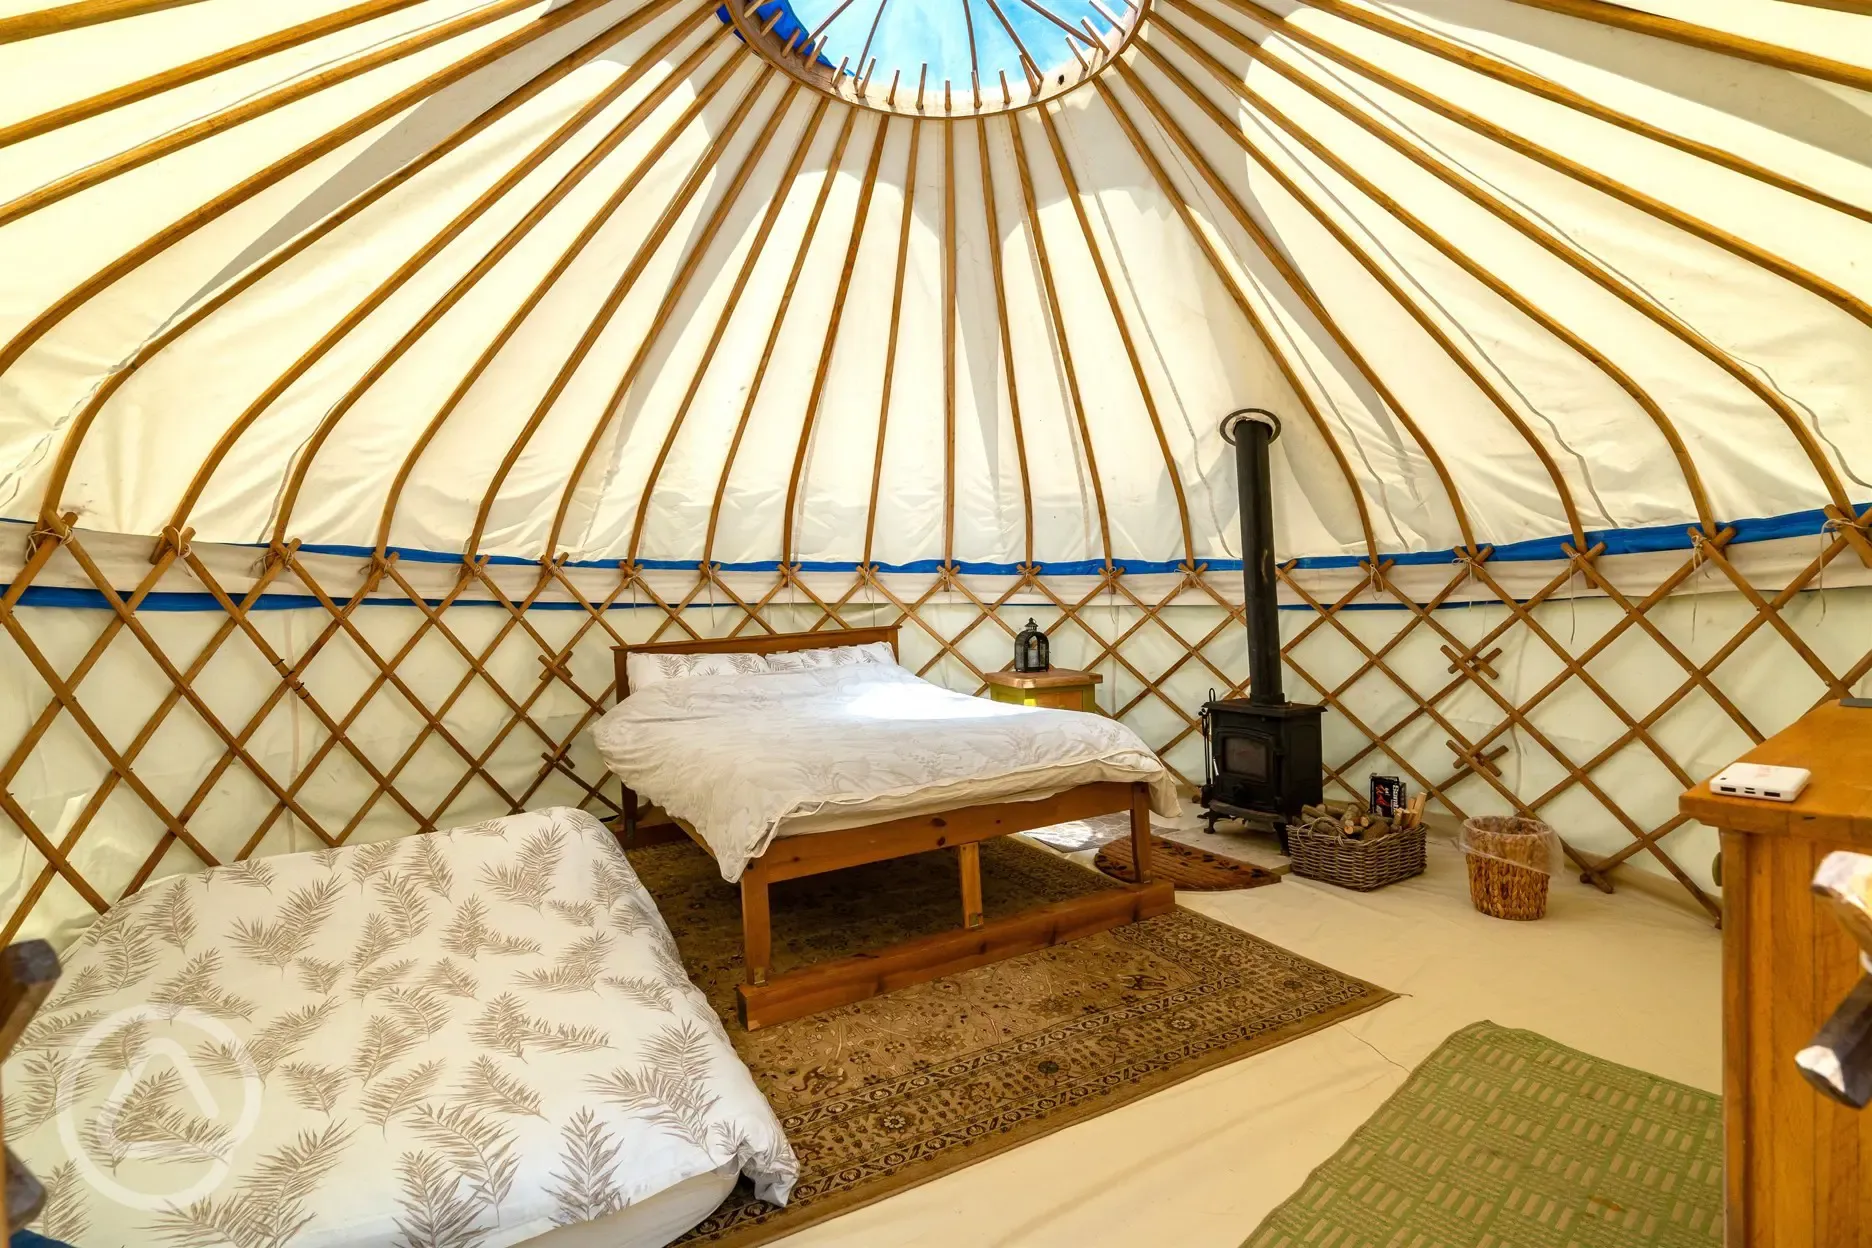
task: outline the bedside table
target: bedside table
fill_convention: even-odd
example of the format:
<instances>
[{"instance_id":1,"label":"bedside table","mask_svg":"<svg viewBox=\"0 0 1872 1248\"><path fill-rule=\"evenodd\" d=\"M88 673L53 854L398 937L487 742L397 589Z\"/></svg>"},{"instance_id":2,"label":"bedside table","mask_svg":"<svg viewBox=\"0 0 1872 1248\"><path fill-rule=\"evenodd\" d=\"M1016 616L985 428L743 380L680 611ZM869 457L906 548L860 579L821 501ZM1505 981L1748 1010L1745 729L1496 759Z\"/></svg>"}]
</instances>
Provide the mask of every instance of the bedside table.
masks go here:
<instances>
[{"instance_id":1,"label":"bedside table","mask_svg":"<svg viewBox=\"0 0 1872 1248\"><path fill-rule=\"evenodd\" d=\"M995 701L1019 705L1100 713L1096 700L1096 686L1104 680L1101 674L1058 668L1044 672L1026 672L1003 671L987 673L984 678L989 686L989 696Z\"/></svg>"}]
</instances>

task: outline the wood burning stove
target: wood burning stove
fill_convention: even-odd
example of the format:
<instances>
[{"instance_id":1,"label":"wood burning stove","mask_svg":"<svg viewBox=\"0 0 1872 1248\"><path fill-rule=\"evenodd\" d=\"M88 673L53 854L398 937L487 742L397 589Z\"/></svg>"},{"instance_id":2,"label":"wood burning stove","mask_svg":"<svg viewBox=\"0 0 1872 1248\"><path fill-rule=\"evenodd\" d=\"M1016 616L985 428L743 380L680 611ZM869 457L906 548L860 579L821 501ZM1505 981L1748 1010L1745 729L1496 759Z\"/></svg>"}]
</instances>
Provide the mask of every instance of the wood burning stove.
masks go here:
<instances>
[{"instance_id":1,"label":"wood burning stove","mask_svg":"<svg viewBox=\"0 0 1872 1248\"><path fill-rule=\"evenodd\" d=\"M1205 783L1200 796L1211 830L1217 817L1274 817L1285 847L1285 823L1297 819L1302 806L1321 802L1323 796L1321 730L1322 706L1287 702L1283 692L1268 448L1281 432L1278 417L1259 408L1231 412L1222 425L1222 437L1235 448L1238 472L1250 678L1248 699L1209 700L1202 712L1206 748Z\"/></svg>"},{"instance_id":2,"label":"wood burning stove","mask_svg":"<svg viewBox=\"0 0 1872 1248\"><path fill-rule=\"evenodd\" d=\"M1297 820L1302 806L1320 803L1323 797L1321 737L1322 706L1300 704L1262 705L1245 699L1211 701L1202 713L1209 754L1202 800L1211 829L1217 817L1276 816L1281 822L1283 842L1285 822Z\"/></svg>"}]
</instances>

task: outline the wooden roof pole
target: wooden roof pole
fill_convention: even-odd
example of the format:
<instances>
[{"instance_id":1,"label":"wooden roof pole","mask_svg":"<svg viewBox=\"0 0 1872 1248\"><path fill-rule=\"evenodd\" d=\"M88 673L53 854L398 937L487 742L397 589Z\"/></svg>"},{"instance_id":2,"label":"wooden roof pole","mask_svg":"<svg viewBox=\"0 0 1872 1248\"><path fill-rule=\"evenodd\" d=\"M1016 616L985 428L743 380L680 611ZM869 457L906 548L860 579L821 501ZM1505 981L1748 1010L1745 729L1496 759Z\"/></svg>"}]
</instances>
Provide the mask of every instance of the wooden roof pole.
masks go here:
<instances>
[{"instance_id":1,"label":"wooden roof pole","mask_svg":"<svg viewBox=\"0 0 1872 1248\"><path fill-rule=\"evenodd\" d=\"M1286 381L1338 465L1359 517L1368 556L1374 563L1380 558L1367 500L1354 475L1349 458L1285 352L1281 349L1264 319L1227 266L1197 220L1187 200L1180 196L1157 160L1142 147L1142 142L1127 118L1119 114L1127 134L1139 149L1139 154L1177 208L1184 225L1237 306L1249 326Z\"/></svg>"},{"instance_id":2,"label":"wooden roof pole","mask_svg":"<svg viewBox=\"0 0 1872 1248\"><path fill-rule=\"evenodd\" d=\"M291 26L27 118L0 128L0 148L14 144L296 47L423 2L419 0L368 0Z\"/></svg>"},{"instance_id":3,"label":"wooden roof pole","mask_svg":"<svg viewBox=\"0 0 1872 1248\"><path fill-rule=\"evenodd\" d=\"M944 418L943 561L953 565L955 531L957 391L956 328L958 296L957 256L957 214L955 188L954 123L943 123L944 197L942 327Z\"/></svg>"},{"instance_id":4,"label":"wooden roof pole","mask_svg":"<svg viewBox=\"0 0 1872 1248\"><path fill-rule=\"evenodd\" d=\"M747 185L803 85L791 79L778 103L767 109L768 120L702 227L690 244L664 298L650 320L652 328L639 345L566 478L542 554L549 559L560 554L560 540L577 485L584 476L608 428L616 418L665 327L676 325L675 311L705 257Z\"/></svg>"},{"instance_id":5,"label":"wooden roof pole","mask_svg":"<svg viewBox=\"0 0 1872 1248\"><path fill-rule=\"evenodd\" d=\"M1477 549L1472 525L1453 478L1437 449L1406 407L1338 324L1312 285L1266 236L1256 223L1246 227L1266 257L1361 376L1416 441L1444 491L1465 548L1472 551Z\"/></svg>"},{"instance_id":6,"label":"wooden roof pole","mask_svg":"<svg viewBox=\"0 0 1872 1248\"><path fill-rule=\"evenodd\" d=\"M202 0L74 0L68 3L0 19L0 44L43 37L96 24L132 18L140 15L191 5Z\"/></svg>"},{"instance_id":7,"label":"wooden roof pole","mask_svg":"<svg viewBox=\"0 0 1872 1248\"><path fill-rule=\"evenodd\" d=\"M599 7L606 0L575 0L548 12L526 26L494 40L452 64L428 76L242 180L109 263L27 323L0 350L0 375L68 315L135 269L258 194L420 102Z\"/></svg>"},{"instance_id":8,"label":"wooden roof pole","mask_svg":"<svg viewBox=\"0 0 1872 1248\"><path fill-rule=\"evenodd\" d=\"M1131 372L1161 455L1175 501L1186 560L1193 565L1196 557L1187 497L1144 368L1107 266L1099 247L1072 166L1049 107L1041 107L1038 115L1064 182L1066 197L1071 204L1111 316L1120 338Z\"/></svg>"},{"instance_id":9,"label":"wooden roof pole","mask_svg":"<svg viewBox=\"0 0 1872 1248\"><path fill-rule=\"evenodd\" d=\"M1786 0L1786 2L1800 4L1810 7L1850 13L1857 15L1872 16L1872 0Z\"/></svg>"},{"instance_id":10,"label":"wooden roof pole","mask_svg":"<svg viewBox=\"0 0 1872 1248\"><path fill-rule=\"evenodd\" d=\"M865 533L861 563L867 567L871 565L884 455L894 383L909 248L917 188L922 130L921 122L911 121L910 140L906 164L904 203L900 221L890 323L887 335L877 431L869 489Z\"/></svg>"},{"instance_id":11,"label":"wooden roof pole","mask_svg":"<svg viewBox=\"0 0 1872 1248\"><path fill-rule=\"evenodd\" d=\"M412 348L485 277L635 129L635 123L619 125L603 138L539 199L455 283L366 370L326 412L298 455L278 507L273 541L283 542L303 484L330 435L354 406ZM502 199L558 149L620 99L652 68L657 66L708 17L699 14L680 25L550 133L527 157L505 174L457 219L464 227L488 207ZM693 55L698 61L707 54L719 31L712 31ZM449 241L460 231L453 225L444 234ZM631 114L634 119L649 115L645 112ZM669 75L678 81L687 75Z\"/></svg>"},{"instance_id":12,"label":"wooden roof pole","mask_svg":"<svg viewBox=\"0 0 1872 1248\"><path fill-rule=\"evenodd\" d=\"M854 0L842 0L810 35L807 41L808 47L818 44L830 26L850 7Z\"/></svg>"},{"instance_id":13,"label":"wooden roof pole","mask_svg":"<svg viewBox=\"0 0 1872 1248\"><path fill-rule=\"evenodd\" d=\"M879 0L878 8L866 39L863 45L858 60L859 67L864 66L869 56L870 50L889 0ZM870 71L865 71L865 76L868 83Z\"/></svg>"},{"instance_id":14,"label":"wooden roof pole","mask_svg":"<svg viewBox=\"0 0 1872 1248\"><path fill-rule=\"evenodd\" d=\"M414 159L406 163L236 277L138 347L137 351L104 378L72 419L49 474L41 509L42 518L53 518L76 455L94 419L112 396L154 357L234 299L439 160L598 56L620 39L644 25L677 0L661 0L635 12L553 64Z\"/></svg>"},{"instance_id":15,"label":"wooden roof pole","mask_svg":"<svg viewBox=\"0 0 1872 1248\"><path fill-rule=\"evenodd\" d=\"M845 304L855 272L857 258L866 230L888 131L885 119L881 114L854 213L854 223L832 308L825 338L806 405L801 431L789 478L783 515L780 560L783 564L796 558L795 535L796 514L800 505L800 490L816 418L823 401L831 363L843 323Z\"/></svg>"},{"instance_id":16,"label":"wooden roof pole","mask_svg":"<svg viewBox=\"0 0 1872 1248\"><path fill-rule=\"evenodd\" d=\"M89 188L347 80L389 64L531 7L537 0L499 0L495 3L373 50L297 81L285 84L84 167L0 204L0 227Z\"/></svg>"},{"instance_id":17,"label":"wooden roof pole","mask_svg":"<svg viewBox=\"0 0 1872 1248\"><path fill-rule=\"evenodd\" d=\"M1872 223L1872 208L1845 200L1715 145L1683 135L1612 108L1544 76L1348 0L1302 0L1309 7L1392 38L1398 42L1614 126L1701 159L1829 209ZM1872 0L1868 0L1867 12L1872 12Z\"/></svg>"},{"instance_id":18,"label":"wooden roof pole","mask_svg":"<svg viewBox=\"0 0 1872 1248\"><path fill-rule=\"evenodd\" d=\"M1727 373L1778 416L1805 453L1835 505L1849 511L1853 505L1843 483L1803 418L1787 401L1699 331L1665 310L1604 266L1547 231L1521 211L1370 116L1233 29L1180 0L1168 0L1181 12L1188 13L1258 61L1273 69L1505 223ZM1242 0L1223 0L1234 5Z\"/></svg>"},{"instance_id":19,"label":"wooden roof pole","mask_svg":"<svg viewBox=\"0 0 1872 1248\"><path fill-rule=\"evenodd\" d=\"M1376 260L1292 181L1280 167L1244 141L1238 143L1335 238L1438 345L1455 365L1483 392L1528 445L1549 476L1576 544L1585 545L1584 527L1571 491L1550 452L1498 388ZM1183 154L1185 166L1195 168L1265 255L1272 245L1239 196L1219 174L1129 65L1120 62L1116 69ZM1109 101L1136 145L1144 142L1113 97ZM1147 162L1157 167L1154 157L1146 157ZM1167 195L1174 189L1165 181Z\"/></svg>"},{"instance_id":20,"label":"wooden roof pole","mask_svg":"<svg viewBox=\"0 0 1872 1248\"><path fill-rule=\"evenodd\" d=\"M1860 15L1872 16L1872 0L1786 0L1786 2L1800 4L1810 7L1850 13Z\"/></svg>"},{"instance_id":21,"label":"wooden roof pole","mask_svg":"<svg viewBox=\"0 0 1872 1248\"><path fill-rule=\"evenodd\" d=\"M1254 108L1371 200L1471 276L1590 361L1618 385L1649 416L1673 452L1702 525L1713 534L1717 525L1699 474L1678 431L1655 399L1606 355L1477 262L1351 166L1181 32L1159 20L1153 29L1161 30L1199 62L1242 103ZM1225 133L1240 134L1239 130L1153 47L1141 47L1154 66L1184 87L1186 94L1203 104Z\"/></svg>"},{"instance_id":22,"label":"wooden roof pole","mask_svg":"<svg viewBox=\"0 0 1872 1248\"><path fill-rule=\"evenodd\" d=\"M1072 353L1066 326L1040 220L1029 160L1017 117L1010 117L1009 131L1013 144L1027 230L1040 276L1050 326L1053 331L1058 356L1067 381L1067 398L1078 428L1095 501L1104 563L1108 569L1114 565L1107 505Z\"/></svg>"},{"instance_id":23,"label":"wooden roof pole","mask_svg":"<svg viewBox=\"0 0 1872 1248\"><path fill-rule=\"evenodd\" d=\"M1426 109L1534 161L1761 268L1838 307L1866 327L1872 328L1872 306L1830 281L1694 215L1618 181L1420 87L1272 12L1253 0L1221 0L1225 4L1263 23L1272 31L1398 93Z\"/></svg>"},{"instance_id":24,"label":"wooden roof pole","mask_svg":"<svg viewBox=\"0 0 1872 1248\"><path fill-rule=\"evenodd\" d=\"M639 161L601 205L483 349L414 441L389 487L379 521L376 546L378 558L384 555L402 490L428 446L511 338L622 204L675 136L683 132L700 112L703 103L693 99L659 144ZM669 73L613 130L603 143L618 144L687 80L687 75L701 59L715 50L713 40L691 53L678 72ZM715 80L724 79L738 68L738 58L729 57L716 72Z\"/></svg>"},{"instance_id":25,"label":"wooden roof pole","mask_svg":"<svg viewBox=\"0 0 1872 1248\"><path fill-rule=\"evenodd\" d=\"M1014 439L1021 489L1024 528L1023 563L1034 563L1034 515L1030 471L1021 414L1017 365L1012 341L1011 320L1008 309L1000 223L989 143L989 124L983 119L976 131L988 238L989 265L995 292L1002 359L1006 368L1011 430Z\"/></svg>"},{"instance_id":26,"label":"wooden roof pole","mask_svg":"<svg viewBox=\"0 0 1872 1248\"><path fill-rule=\"evenodd\" d=\"M1036 0L1020 0L1026 7L1044 18L1063 31L1068 40L1084 41L1084 34Z\"/></svg>"},{"instance_id":27,"label":"wooden roof pole","mask_svg":"<svg viewBox=\"0 0 1872 1248\"><path fill-rule=\"evenodd\" d=\"M662 212L653 228L638 244L636 252L525 423L488 484L464 550L465 557L478 553L489 517L507 477L550 412L692 200L704 184L746 119L751 103L763 92L776 70L765 65L730 111L730 120L712 142ZM735 56L698 91L685 117L692 119L711 103L730 77L747 62ZM632 190L667 151L680 131L672 130L664 135L637 167L627 185Z\"/></svg>"},{"instance_id":28,"label":"wooden roof pole","mask_svg":"<svg viewBox=\"0 0 1872 1248\"><path fill-rule=\"evenodd\" d=\"M1711 28L1598 0L1514 0L1515 3L1572 17L1836 83L1864 91L1872 91L1872 69L1827 58Z\"/></svg>"},{"instance_id":29,"label":"wooden roof pole","mask_svg":"<svg viewBox=\"0 0 1872 1248\"><path fill-rule=\"evenodd\" d=\"M997 0L986 0L989 8L1015 47L1030 86L1030 96L1038 94L1044 84L1044 76L1016 29L1006 16Z\"/></svg>"},{"instance_id":30,"label":"wooden roof pole","mask_svg":"<svg viewBox=\"0 0 1872 1248\"><path fill-rule=\"evenodd\" d=\"M702 356L692 374L688 388L677 408L641 492L624 562L628 566L636 563L651 498L663 469L711 366L767 241L798 180L808 154L833 100L821 95L755 233Z\"/></svg>"},{"instance_id":31,"label":"wooden roof pole","mask_svg":"<svg viewBox=\"0 0 1872 1248\"><path fill-rule=\"evenodd\" d=\"M981 82L981 69L979 51L975 31L970 0L959 0L962 8L970 57L974 107L978 112L982 106L980 86Z\"/></svg>"},{"instance_id":32,"label":"wooden roof pole","mask_svg":"<svg viewBox=\"0 0 1872 1248\"><path fill-rule=\"evenodd\" d=\"M776 349L789 310L853 131L859 110L848 108L805 229L752 379L733 435L728 446L712 500L700 562L706 566L712 562L714 542L727 487L737 455Z\"/></svg>"}]
</instances>

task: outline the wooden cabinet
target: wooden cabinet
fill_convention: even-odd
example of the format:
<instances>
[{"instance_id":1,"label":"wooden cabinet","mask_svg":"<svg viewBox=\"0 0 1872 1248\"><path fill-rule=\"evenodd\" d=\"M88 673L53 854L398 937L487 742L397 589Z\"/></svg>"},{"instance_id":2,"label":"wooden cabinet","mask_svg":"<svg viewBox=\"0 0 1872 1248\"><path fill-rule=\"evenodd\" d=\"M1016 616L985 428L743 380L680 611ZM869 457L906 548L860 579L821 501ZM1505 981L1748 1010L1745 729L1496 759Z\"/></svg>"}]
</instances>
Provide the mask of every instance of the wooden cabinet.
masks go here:
<instances>
[{"instance_id":1,"label":"wooden cabinet","mask_svg":"<svg viewBox=\"0 0 1872 1248\"><path fill-rule=\"evenodd\" d=\"M989 696L997 701L1021 705L1091 712L1097 713L1096 687L1103 679L1101 674L1065 669L1055 668L1046 672L1032 673L1005 671L988 673L984 678L989 686Z\"/></svg>"},{"instance_id":2,"label":"wooden cabinet","mask_svg":"<svg viewBox=\"0 0 1872 1248\"><path fill-rule=\"evenodd\" d=\"M1804 1081L1793 1060L1861 976L1858 946L1810 888L1818 863L1833 849L1872 851L1872 711L1828 703L1743 757L1746 762L1809 768L1814 777L1798 802L1788 804L1718 796L1701 784L1681 798L1682 812L1722 830L1724 897L1724 1013L1726 1245L1739 1248L1872 1248L1872 1111L1855 1112L1823 1097Z\"/></svg>"}]
</instances>

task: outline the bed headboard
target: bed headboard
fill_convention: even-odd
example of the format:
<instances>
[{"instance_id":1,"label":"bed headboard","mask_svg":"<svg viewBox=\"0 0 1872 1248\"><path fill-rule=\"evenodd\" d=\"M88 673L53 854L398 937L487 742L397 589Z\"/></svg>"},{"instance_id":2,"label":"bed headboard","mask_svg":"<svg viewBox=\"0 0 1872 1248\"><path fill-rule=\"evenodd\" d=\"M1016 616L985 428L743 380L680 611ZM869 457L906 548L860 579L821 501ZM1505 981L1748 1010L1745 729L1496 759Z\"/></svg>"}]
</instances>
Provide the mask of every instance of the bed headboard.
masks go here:
<instances>
[{"instance_id":1,"label":"bed headboard","mask_svg":"<svg viewBox=\"0 0 1872 1248\"><path fill-rule=\"evenodd\" d=\"M618 700L629 695L626 657L632 654L773 653L888 642L894 655L900 657L899 636L902 624L900 620L889 625L859 628L829 629L807 632L703 639L674 642L648 643L613 647Z\"/></svg>"}]
</instances>

